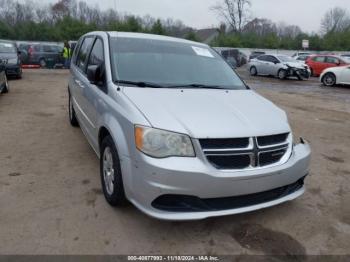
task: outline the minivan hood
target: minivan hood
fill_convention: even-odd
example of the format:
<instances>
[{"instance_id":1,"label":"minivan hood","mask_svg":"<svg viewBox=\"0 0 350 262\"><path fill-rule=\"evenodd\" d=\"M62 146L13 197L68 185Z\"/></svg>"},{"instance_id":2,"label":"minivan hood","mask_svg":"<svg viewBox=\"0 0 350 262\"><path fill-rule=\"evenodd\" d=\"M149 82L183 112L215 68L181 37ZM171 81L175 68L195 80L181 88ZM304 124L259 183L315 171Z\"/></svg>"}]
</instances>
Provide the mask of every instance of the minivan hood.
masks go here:
<instances>
[{"instance_id":1,"label":"minivan hood","mask_svg":"<svg viewBox=\"0 0 350 262\"><path fill-rule=\"evenodd\" d=\"M202 89L198 90L192 89L156 89L146 88L126 87L123 91L126 95L147 119L153 127L172 131L187 134L194 138L225 138L236 137L259 136L269 135L290 132L290 128L285 113L270 102L253 91L249 90L216 90Z\"/></svg>"}]
</instances>

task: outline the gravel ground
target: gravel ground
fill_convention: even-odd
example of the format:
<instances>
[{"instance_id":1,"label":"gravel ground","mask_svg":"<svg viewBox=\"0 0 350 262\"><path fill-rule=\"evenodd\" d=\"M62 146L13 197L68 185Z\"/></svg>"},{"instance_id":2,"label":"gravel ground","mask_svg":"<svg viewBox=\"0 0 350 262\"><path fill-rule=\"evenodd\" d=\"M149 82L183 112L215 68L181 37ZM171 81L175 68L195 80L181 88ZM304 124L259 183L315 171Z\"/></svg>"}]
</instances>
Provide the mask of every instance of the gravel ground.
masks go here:
<instances>
[{"instance_id":1,"label":"gravel ground","mask_svg":"<svg viewBox=\"0 0 350 262\"><path fill-rule=\"evenodd\" d=\"M288 113L295 136L302 136L311 142L313 153L310 177L306 180L307 192L295 201L257 212L193 222L164 222L147 217L131 205L122 209L113 209L105 202L100 188L98 159L79 129L71 128L68 122L67 93L67 71L25 70L23 80L10 81L11 92L0 97L0 254L221 254L270 254L274 255L339 254L350 254L350 145L350 88L341 87L333 88L321 87L316 79L305 81L287 80L282 82L272 78L249 78L244 70L239 71L250 87L274 102Z\"/></svg>"}]
</instances>

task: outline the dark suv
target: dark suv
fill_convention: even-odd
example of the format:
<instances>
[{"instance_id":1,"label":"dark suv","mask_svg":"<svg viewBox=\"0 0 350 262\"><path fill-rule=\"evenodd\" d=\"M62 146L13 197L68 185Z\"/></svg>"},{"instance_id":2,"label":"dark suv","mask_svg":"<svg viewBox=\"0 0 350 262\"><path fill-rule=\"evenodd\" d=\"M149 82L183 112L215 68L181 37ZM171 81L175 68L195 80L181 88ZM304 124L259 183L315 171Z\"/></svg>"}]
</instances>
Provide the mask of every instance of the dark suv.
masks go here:
<instances>
[{"instance_id":1,"label":"dark suv","mask_svg":"<svg viewBox=\"0 0 350 262\"><path fill-rule=\"evenodd\" d=\"M21 64L21 60L19 56L19 52L15 43L11 41L0 40L0 58L5 66L6 74L8 76L14 76L18 78L21 78L22 74Z\"/></svg>"},{"instance_id":2,"label":"dark suv","mask_svg":"<svg viewBox=\"0 0 350 262\"><path fill-rule=\"evenodd\" d=\"M27 54L26 53L26 58L24 62L26 64L38 64L42 67L47 67L49 60L52 65L63 64L63 60L62 55L63 47L59 46L60 45L48 44L43 44L39 43L41 44L32 44L27 46L25 51Z\"/></svg>"}]
</instances>

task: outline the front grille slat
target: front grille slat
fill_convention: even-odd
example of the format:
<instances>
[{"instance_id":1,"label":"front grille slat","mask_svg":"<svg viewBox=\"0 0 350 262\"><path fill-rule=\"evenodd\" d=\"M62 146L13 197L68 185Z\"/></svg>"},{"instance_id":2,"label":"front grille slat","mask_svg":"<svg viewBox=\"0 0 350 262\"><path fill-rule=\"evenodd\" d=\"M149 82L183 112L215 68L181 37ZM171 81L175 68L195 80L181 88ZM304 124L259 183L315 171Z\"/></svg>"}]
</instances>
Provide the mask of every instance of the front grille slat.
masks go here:
<instances>
[{"instance_id":1,"label":"front grille slat","mask_svg":"<svg viewBox=\"0 0 350 262\"><path fill-rule=\"evenodd\" d=\"M251 160L250 155L246 154L247 155L241 155L221 156L207 156L207 158L214 166L215 167L219 169L241 169L246 168L250 166Z\"/></svg>"},{"instance_id":2,"label":"front grille slat","mask_svg":"<svg viewBox=\"0 0 350 262\"><path fill-rule=\"evenodd\" d=\"M289 133L284 133L286 134L273 135L269 136L265 136L257 137L258 146L261 147L263 147L275 144L280 144L285 143L288 137Z\"/></svg>"},{"instance_id":3,"label":"front grille slat","mask_svg":"<svg viewBox=\"0 0 350 262\"><path fill-rule=\"evenodd\" d=\"M249 138L208 139L200 139L199 142L202 148L204 154L209 162L216 168L222 170L237 170L241 169L265 167L271 165L279 163L288 151L289 147L291 147L289 140L288 142L289 133L274 135Z\"/></svg>"},{"instance_id":4,"label":"front grille slat","mask_svg":"<svg viewBox=\"0 0 350 262\"><path fill-rule=\"evenodd\" d=\"M228 139L201 139L200 142L201 145L204 150L207 149L221 149L234 148L238 149L241 148L247 148L249 145L249 138L230 138Z\"/></svg>"}]
</instances>

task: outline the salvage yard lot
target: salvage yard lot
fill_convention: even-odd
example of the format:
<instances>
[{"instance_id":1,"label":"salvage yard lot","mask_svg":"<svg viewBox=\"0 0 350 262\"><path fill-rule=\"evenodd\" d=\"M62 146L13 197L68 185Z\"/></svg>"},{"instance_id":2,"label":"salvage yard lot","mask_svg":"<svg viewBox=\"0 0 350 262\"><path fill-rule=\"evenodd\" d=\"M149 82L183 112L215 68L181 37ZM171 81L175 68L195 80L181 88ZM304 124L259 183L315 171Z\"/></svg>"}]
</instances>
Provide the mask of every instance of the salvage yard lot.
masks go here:
<instances>
[{"instance_id":1,"label":"salvage yard lot","mask_svg":"<svg viewBox=\"0 0 350 262\"><path fill-rule=\"evenodd\" d=\"M307 192L300 198L293 202L251 213L193 222L164 222L147 217L131 205L121 209L112 209L104 200L100 185L98 159L79 129L72 128L68 123L67 71L41 70L25 70L22 80L10 81L11 92L0 97L0 254L221 254L350 254L350 88L343 87L329 88L321 87L316 78L307 81L287 80L283 82L269 77L249 77L245 71L239 71L250 87L286 110L296 138L302 136L310 142L313 151L310 176L306 180Z\"/></svg>"}]
</instances>

